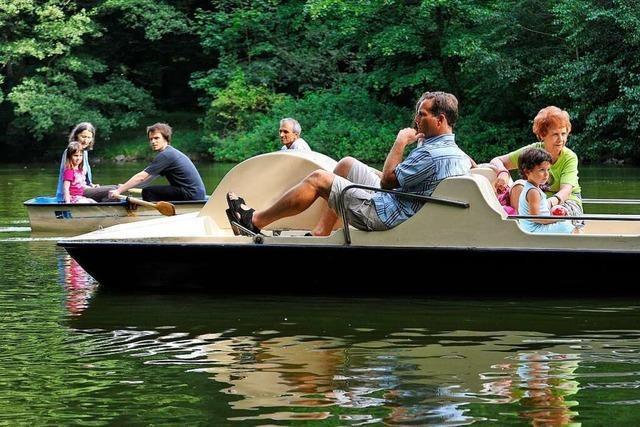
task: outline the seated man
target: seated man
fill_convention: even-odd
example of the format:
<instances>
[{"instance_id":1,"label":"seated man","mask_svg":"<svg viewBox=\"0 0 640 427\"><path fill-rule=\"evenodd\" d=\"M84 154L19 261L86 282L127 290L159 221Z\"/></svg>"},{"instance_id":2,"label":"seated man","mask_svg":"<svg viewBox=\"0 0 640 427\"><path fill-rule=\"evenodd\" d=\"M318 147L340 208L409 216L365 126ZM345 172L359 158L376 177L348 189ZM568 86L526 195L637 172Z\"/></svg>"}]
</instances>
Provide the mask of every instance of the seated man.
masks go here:
<instances>
[{"instance_id":1,"label":"seated man","mask_svg":"<svg viewBox=\"0 0 640 427\"><path fill-rule=\"evenodd\" d=\"M300 137L301 131L301 127L298 121L292 118L285 118L280 121L279 136L282 144L281 150L289 150L312 151L310 147L305 140Z\"/></svg>"},{"instance_id":2,"label":"seated man","mask_svg":"<svg viewBox=\"0 0 640 427\"><path fill-rule=\"evenodd\" d=\"M230 215L242 226L254 232L281 218L295 215L305 210L319 197L326 199L331 209L326 209L320 221L313 231L313 235L329 235L336 221L340 203L339 196L343 188L353 183L420 194L430 196L438 184L447 177L469 174L471 166L470 158L456 145L453 131L458 115L458 100L451 94L440 92L425 92L416 104L415 127L400 130L384 164L382 172L376 171L355 159L347 157L338 162L333 173L322 170L316 170L287 192L272 205L263 210L256 211L247 207L243 199L232 193L227 194ZM400 198L393 194L351 188L345 195L344 200L349 223L359 229L373 231L393 228L413 215L420 209L424 202L406 198ZM418 141L422 143L412 150L403 162L403 154L405 147Z\"/></svg>"},{"instance_id":3,"label":"seated man","mask_svg":"<svg viewBox=\"0 0 640 427\"><path fill-rule=\"evenodd\" d=\"M172 129L167 123L157 123L147 128L148 139L152 150L159 153L145 169L132 176L128 181L121 185L115 190L109 192L110 197L116 198L128 190L159 175L165 176L171 185L164 185L148 186L143 188L142 195L143 199L149 201L162 201L201 200L205 198L206 193L203 181L191 160L184 154L170 145Z\"/></svg>"}]
</instances>

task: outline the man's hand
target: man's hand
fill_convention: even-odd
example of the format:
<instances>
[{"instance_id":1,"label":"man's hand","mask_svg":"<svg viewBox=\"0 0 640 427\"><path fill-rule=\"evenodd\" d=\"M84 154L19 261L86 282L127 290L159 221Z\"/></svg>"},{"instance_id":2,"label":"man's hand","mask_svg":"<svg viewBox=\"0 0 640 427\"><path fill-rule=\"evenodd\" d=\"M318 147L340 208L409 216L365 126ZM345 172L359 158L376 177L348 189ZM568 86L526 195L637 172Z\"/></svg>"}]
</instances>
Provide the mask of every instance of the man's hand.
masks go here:
<instances>
[{"instance_id":1,"label":"man's hand","mask_svg":"<svg viewBox=\"0 0 640 427\"><path fill-rule=\"evenodd\" d=\"M121 195L119 190L117 189L109 191L108 196L113 199L118 199L120 196Z\"/></svg>"},{"instance_id":2,"label":"man's hand","mask_svg":"<svg viewBox=\"0 0 640 427\"><path fill-rule=\"evenodd\" d=\"M413 128L404 128L398 132L396 139L385 161L383 168L380 184L382 189L393 189L398 187L399 183L395 174L395 169L401 162L403 157L403 153L406 146L416 142L420 138L424 138L424 133L419 133Z\"/></svg>"},{"instance_id":3,"label":"man's hand","mask_svg":"<svg viewBox=\"0 0 640 427\"><path fill-rule=\"evenodd\" d=\"M420 139L424 138L424 133L419 133L413 128L404 128L398 132L396 139L396 143L400 144L404 147L411 144L416 142Z\"/></svg>"}]
</instances>

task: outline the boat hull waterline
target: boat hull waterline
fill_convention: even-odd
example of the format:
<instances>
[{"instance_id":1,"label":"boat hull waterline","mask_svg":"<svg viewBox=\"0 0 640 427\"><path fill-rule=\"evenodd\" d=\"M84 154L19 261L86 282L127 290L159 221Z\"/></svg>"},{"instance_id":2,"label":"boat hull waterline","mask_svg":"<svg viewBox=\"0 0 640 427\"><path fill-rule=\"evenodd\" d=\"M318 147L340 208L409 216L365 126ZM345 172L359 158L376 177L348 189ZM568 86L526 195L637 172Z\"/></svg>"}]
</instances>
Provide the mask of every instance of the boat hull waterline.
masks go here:
<instances>
[{"instance_id":1,"label":"boat hull waterline","mask_svg":"<svg viewBox=\"0 0 640 427\"><path fill-rule=\"evenodd\" d=\"M615 252L603 250L582 250L483 248L398 248L320 245L208 244L133 244L105 242L65 242L63 246L98 282L112 289L131 291L154 288L177 292L195 290L224 294L347 294L362 295L391 294L492 295L534 295L601 294L616 291L616 295L638 291L624 278L640 259L640 252ZM125 272L112 268L123 259L138 259L136 267ZM579 267L563 276L557 275L559 262ZM531 275L522 274L522 266L539 266L539 273Z\"/></svg>"}]
</instances>

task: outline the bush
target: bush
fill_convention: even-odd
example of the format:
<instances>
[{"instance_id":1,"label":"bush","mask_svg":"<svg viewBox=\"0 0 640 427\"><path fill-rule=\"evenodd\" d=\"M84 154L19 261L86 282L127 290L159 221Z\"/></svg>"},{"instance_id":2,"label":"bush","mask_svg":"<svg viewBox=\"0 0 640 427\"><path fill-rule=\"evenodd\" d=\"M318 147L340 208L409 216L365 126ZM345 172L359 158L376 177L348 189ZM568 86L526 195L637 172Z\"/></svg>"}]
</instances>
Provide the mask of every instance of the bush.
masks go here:
<instances>
[{"instance_id":1,"label":"bush","mask_svg":"<svg viewBox=\"0 0 640 427\"><path fill-rule=\"evenodd\" d=\"M338 89L309 92L299 99L280 95L268 111L258 113L245 117L243 126L227 134L209 134L205 137L210 146L210 151L216 159L227 161L239 161L255 155L280 149L280 142L278 137L279 121L285 117L293 117L300 122L303 130L302 137L309 143L313 150L326 154L336 159L346 156L353 156L367 162L380 162L384 160L399 129L411 125L413 115L413 111L384 104L372 97L365 89L348 85Z\"/></svg>"},{"instance_id":2,"label":"bush","mask_svg":"<svg viewBox=\"0 0 640 427\"><path fill-rule=\"evenodd\" d=\"M153 158L153 153L149 148L147 137L145 131L147 126L159 122L166 122L173 128L172 145L187 154L209 156L207 151L208 146L202 142L202 130L198 119L200 115L196 112L159 112L146 116L140 120L134 129L116 132L108 139L101 139L100 129L97 129L98 139L96 146L96 154L101 157L112 160L119 155L123 155L127 157L141 159L149 159Z\"/></svg>"}]
</instances>

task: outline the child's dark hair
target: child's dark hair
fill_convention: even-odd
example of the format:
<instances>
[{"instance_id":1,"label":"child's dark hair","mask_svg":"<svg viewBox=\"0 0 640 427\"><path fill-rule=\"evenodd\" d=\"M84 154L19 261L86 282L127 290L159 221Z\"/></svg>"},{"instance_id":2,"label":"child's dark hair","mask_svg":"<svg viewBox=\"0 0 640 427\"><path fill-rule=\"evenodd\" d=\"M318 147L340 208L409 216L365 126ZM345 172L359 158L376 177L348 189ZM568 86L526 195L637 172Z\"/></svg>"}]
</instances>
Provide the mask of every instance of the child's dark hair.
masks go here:
<instances>
[{"instance_id":1,"label":"child's dark hair","mask_svg":"<svg viewBox=\"0 0 640 427\"><path fill-rule=\"evenodd\" d=\"M78 152L84 152L81 144L77 141L73 141L68 144L66 151L65 168L72 169L72 156ZM81 162L78 167L79 169L83 169L83 162Z\"/></svg>"},{"instance_id":2,"label":"child's dark hair","mask_svg":"<svg viewBox=\"0 0 640 427\"><path fill-rule=\"evenodd\" d=\"M552 159L551 155L546 151L540 148L529 148L524 151L520 156L518 161L519 163L519 172L523 179L526 179L526 175L525 171L530 171L536 166L546 161L547 162L551 163Z\"/></svg>"}]
</instances>

